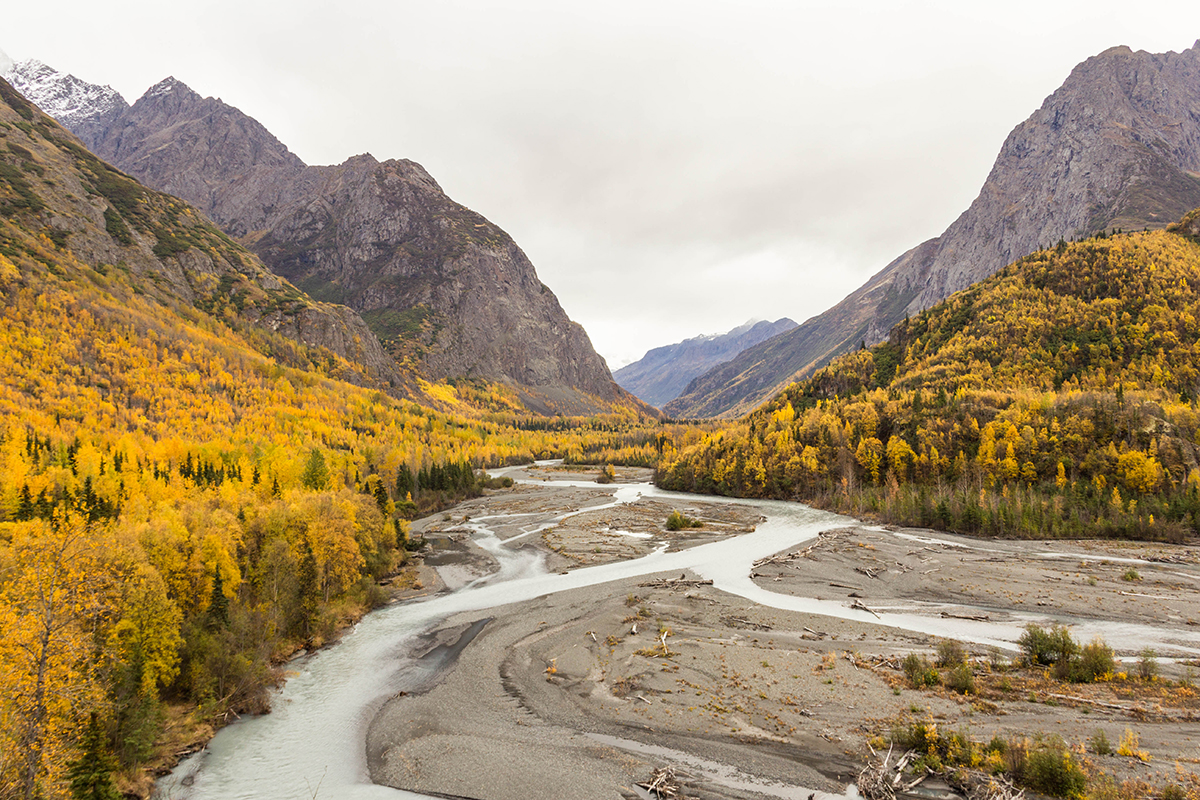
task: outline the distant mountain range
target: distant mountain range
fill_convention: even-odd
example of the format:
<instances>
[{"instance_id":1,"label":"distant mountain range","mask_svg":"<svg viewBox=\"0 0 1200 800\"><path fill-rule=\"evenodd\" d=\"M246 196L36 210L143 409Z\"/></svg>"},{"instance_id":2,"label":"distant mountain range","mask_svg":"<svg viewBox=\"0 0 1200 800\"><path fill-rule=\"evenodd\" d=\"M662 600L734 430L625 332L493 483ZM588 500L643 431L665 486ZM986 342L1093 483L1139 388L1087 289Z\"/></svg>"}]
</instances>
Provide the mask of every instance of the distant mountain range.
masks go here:
<instances>
[{"instance_id":1,"label":"distant mountain range","mask_svg":"<svg viewBox=\"0 0 1200 800\"><path fill-rule=\"evenodd\" d=\"M659 407L683 393L693 379L728 361L749 347L796 327L797 323L786 317L773 322L752 320L724 334L698 336L681 342L652 349L641 359L615 371L613 376L621 386L651 405Z\"/></svg>"},{"instance_id":2,"label":"distant mountain range","mask_svg":"<svg viewBox=\"0 0 1200 800\"><path fill-rule=\"evenodd\" d=\"M482 216L452 201L421 166L405 159L380 162L369 155L356 156L337 166L309 167L253 118L215 98L204 98L173 77L158 83L131 106L113 90L91 84L33 61L14 64L6 76L16 88L79 136L93 152L148 185L187 200L262 259L268 268L319 301L345 305L357 312L410 379L497 382L513 387L526 406L540 413L594 413L619 404L649 410L617 385L581 326L571 321L513 239Z\"/></svg>"},{"instance_id":3,"label":"distant mountain range","mask_svg":"<svg viewBox=\"0 0 1200 800\"><path fill-rule=\"evenodd\" d=\"M1180 53L1153 54L1116 46L1081 63L1039 109L1009 134L975 202L940 236L920 244L900 256L837 305L782 336L767 340L697 378L684 394L663 407L673 417L734 416L750 411L794 380L805 377L840 353L884 340L892 326L1045 245L1113 228L1132 230L1161 228L1200 204L1200 44Z\"/></svg>"}]
</instances>

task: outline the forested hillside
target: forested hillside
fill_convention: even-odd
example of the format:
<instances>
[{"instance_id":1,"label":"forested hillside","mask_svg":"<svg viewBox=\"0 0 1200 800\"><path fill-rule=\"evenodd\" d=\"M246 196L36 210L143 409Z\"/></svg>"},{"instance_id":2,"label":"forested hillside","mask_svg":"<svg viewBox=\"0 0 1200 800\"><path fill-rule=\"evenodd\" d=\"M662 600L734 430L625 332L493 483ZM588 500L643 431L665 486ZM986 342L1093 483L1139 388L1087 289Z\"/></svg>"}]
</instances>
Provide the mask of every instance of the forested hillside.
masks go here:
<instances>
[{"instance_id":1,"label":"forested hillside","mask_svg":"<svg viewBox=\"0 0 1200 800\"><path fill-rule=\"evenodd\" d=\"M843 356L805 381L794 384L744 420L694 446L665 454L658 479L667 488L758 497L798 498L853 513L965 532L1012 536L1117 536L1176 539L1197 531L1200 482L1197 396L1200 391L1200 210L1169 231L1102 236L1035 253L898 326L884 344Z\"/></svg>"},{"instance_id":2,"label":"forested hillside","mask_svg":"<svg viewBox=\"0 0 1200 800\"><path fill-rule=\"evenodd\" d=\"M142 789L139 767L195 726L205 726L239 711L261 709L276 661L305 645L315 645L384 597L377 581L402 569L410 548L406 520L482 490L478 467L602 449L638 449L637 415L550 420L516 412L513 392L482 383L420 386L438 411L387 394L396 387L361 357L372 339L356 337L337 306L314 302L274 276L186 204L147 189L91 156L69 135L0 83L0 508L0 797L66 797L74 786L107 786L116 774L125 789ZM309 340L308 332L348 331L339 350Z\"/></svg>"}]
</instances>

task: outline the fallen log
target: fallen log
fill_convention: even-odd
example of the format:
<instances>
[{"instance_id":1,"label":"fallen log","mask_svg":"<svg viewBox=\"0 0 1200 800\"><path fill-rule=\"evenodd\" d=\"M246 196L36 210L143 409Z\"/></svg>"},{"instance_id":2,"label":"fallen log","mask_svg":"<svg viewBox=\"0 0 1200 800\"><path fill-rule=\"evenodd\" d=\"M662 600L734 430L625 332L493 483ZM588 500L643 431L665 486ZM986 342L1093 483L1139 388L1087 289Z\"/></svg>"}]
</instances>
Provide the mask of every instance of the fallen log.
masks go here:
<instances>
[{"instance_id":1,"label":"fallen log","mask_svg":"<svg viewBox=\"0 0 1200 800\"><path fill-rule=\"evenodd\" d=\"M849 607L854 610L859 610L868 612L872 614L877 618L880 618L880 615L857 600L855 600Z\"/></svg>"},{"instance_id":2,"label":"fallen log","mask_svg":"<svg viewBox=\"0 0 1200 800\"><path fill-rule=\"evenodd\" d=\"M944 618L949 618L976 621L990 621L990 615L984 614L959 614L943 611L940 616Z\"/></svg>"}]
</instances>

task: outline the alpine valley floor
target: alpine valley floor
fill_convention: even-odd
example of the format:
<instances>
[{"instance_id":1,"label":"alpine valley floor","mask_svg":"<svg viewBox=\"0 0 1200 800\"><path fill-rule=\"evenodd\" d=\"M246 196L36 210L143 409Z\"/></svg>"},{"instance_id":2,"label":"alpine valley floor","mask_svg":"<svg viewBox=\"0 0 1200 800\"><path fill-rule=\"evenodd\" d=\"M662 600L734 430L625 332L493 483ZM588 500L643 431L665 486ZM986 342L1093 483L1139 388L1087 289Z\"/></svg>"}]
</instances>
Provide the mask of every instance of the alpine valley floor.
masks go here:
<instances>
[{"instance_id":1,"label":"alpine valley floor","mask_svg":"<svg viewBox=\"0 0 1200 800\"><path fill-rule=\"evenodd\" d=\"M366 748L373 781L429 795L488 799L646 797L636 786L660 766L673 765L684 775L687 795L704 798L808 797L812 791L842 793L863 765L871 739L918 720L983 739L1055 734L1083 753L1101 731L1114 748L1127 731L1138 735L1144 758L1086 753L1089 769L1161 786L1200 766L1200 700L1189 683L1200 649L1200 548L1093 542L979 541L935 532L860 525L830 531L754 568L753 582L778 598L816 598L839 607L858 604L871 611L836 616L771 607L673 573L619 580L451 617L425 636L415 657L433 659L425 677L386 703L370 725ZM424 577L434 591L440 578L452 587L488 574L493 562L470 534L486 524L507 544L543 551L552 571L640 556L654 548L684 548L750 530L762 519L753 505L730 505L716 499L647 497L613 506L609 492L585 486L596 474L545 466L508 474L524 482L415 525L431 544ZM1054 680L1047 670L1009 667L1018 631L1030 621L1064 623L1083 644L1101 634L1126 662L1109 681L1076 685ZM947 623L971 655L976 683L974 694L911 686L900 666L910 652L934 658L941 637L896 625L897 613ZM663 522L674 507L706 523L701 528L669 534ZM1153 643L1159 677L1140 680L1136 656ZM619 470L616 487L649 479L645 470ZM561 518L581 505L592 509Z\"/></svg>"}]
</instances>

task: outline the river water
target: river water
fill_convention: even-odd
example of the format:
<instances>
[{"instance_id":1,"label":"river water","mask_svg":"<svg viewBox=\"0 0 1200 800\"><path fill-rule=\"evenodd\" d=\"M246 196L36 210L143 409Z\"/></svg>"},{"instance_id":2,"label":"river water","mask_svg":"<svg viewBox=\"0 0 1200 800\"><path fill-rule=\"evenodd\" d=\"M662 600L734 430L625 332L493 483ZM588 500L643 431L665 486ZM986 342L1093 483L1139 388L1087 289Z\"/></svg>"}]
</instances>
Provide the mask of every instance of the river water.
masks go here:
<instances>
[{"instance_id":1,"label":"river water","mask_svg":"<svg viewBox=\"0 0 1200 800\"><path fill-rule=\"evenodd\" d=\"M761 509L766 518L754 532L676 552L660 550L640 559L575 570L567 574L548 574L538 552L510 546L524 537L501 541L487 525L504 516L474 517L469 524L475 542L497 559L500 570L450 593L399 603L370 613L337 645L292 663L292 674L273 698L271 714L237 722L219 732L204 751L188 759L156 785L156 799L209 800L323 798L422 798L418 795L370 783L365 756L365 736L370 720L390 696L423 683L434 665L405 658L418 636L454 613L486 609L559 592L657 572L689 570L714 582L714 587L767 606L857 620L1010 649L1027 621L1077 621L1074 632L1085 641L1095 634L1124 649L1155 646L1165 651L1200 653L1200 637L1184 646L1179 631L1047 618L1034 614L999 623L940 618L938 605L914 602L878 611L879 618L836 602L774 594L750 581L751 563L815 537L819 532L856 524L856 520L794 503L704 497L704 501L746 503ZM665 492L649 484L619 485L610 506L652 496L695 503L697 496ZM539 484L613 492L613 487L593 483L535 481ZM558 521L581 511L575 509L557 517Z\"/></svg>"}]
</instances>

